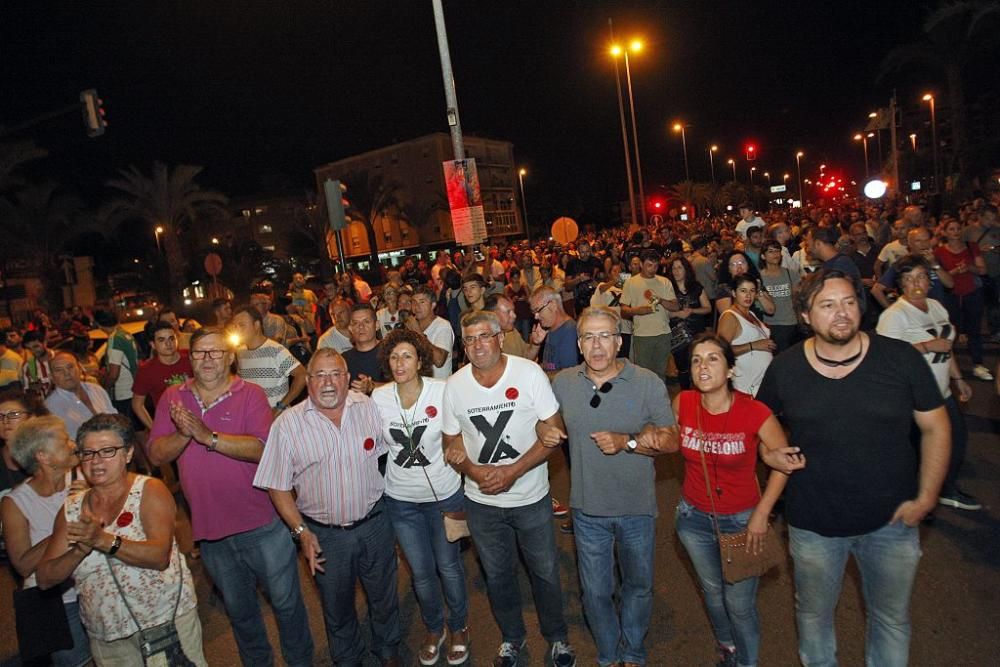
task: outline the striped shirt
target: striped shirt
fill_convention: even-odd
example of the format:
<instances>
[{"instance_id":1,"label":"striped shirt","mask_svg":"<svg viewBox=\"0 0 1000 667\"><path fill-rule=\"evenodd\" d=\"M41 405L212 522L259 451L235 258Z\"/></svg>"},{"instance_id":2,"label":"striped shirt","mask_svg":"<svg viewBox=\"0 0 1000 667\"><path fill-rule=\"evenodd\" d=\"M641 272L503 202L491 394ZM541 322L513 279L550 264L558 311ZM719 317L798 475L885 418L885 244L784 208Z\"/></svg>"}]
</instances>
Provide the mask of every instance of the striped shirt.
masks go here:
<instances>
[{"instance_id":1,"label":"striped shirt","mask_svg":"<svg viewBox=\"0 0 1000 667\"><path fill-rule=\"evenodd\" d=\"M344 525L364 518L383 495L385 487L383 478L378 469L378 457L388 452L388 446L381 436L382 422L375 404L368 396L350 390L345 404L340 427L318 410L309 398L282 413L273 424L253 484L259 488L286 491L294 489L297 494L296 504L302 514L322 524Z\"/></svg>"},{"instance_id":2,"label":"striped shirt","mask_svg":"<svg viewBox=\"0 0 1000 667\"><path fill-rule=\"evenodd\" d=\"M273 409L277 404L289 391L289 375L296 368L301 365L286 348L270 339L266 339L264 343L252 350L242 348L238 352L238 374L244 380L260 386L264 391L270 405Z\"/></svg>"}]
</instances>

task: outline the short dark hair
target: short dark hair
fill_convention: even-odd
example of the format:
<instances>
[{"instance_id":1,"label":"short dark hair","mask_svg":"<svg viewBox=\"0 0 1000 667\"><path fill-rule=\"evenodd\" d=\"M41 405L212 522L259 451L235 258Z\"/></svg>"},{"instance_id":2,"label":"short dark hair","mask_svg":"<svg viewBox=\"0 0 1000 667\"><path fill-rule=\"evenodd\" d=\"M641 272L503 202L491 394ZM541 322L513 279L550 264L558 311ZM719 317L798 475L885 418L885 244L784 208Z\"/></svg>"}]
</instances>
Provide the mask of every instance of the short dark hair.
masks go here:
<instances>
[{"instance_id":1,"label":"short dark hair","mask_svg":"<svg viewBox=\"0 0 1000 667\"><path fill-rule=\"evenodd\" d=\"M78 447L82 447L84 441L87 436L93 433L110 431L116 434L121 440L123 445L129 450L134 446L135 432L130 419L120 414L99 414L90 418L79 427L75 439Z\"/></svg>"},{"instance_id":2,"label":"short dark hair","mask_svg":"<svg viewBox=\"0 0 1000 667\"><path fill-rule=\"evenodd\" d=\"M34 329L32 330L26 331L22 337L22 343L26 345L33 342L40 342L45 343L45 335L39 330Z\"/></svg>"},{"instance_id":3,"label":"short dark hair","mask_svg":"<svg viewBox=\"0 0 1000 667\"><path fill-rule=\"evenodd\" d=\"M703 344L708 343L713 344L721 350L730 370L735 368L736 358L730 342L713 332L706 332L696 336L689 345L688 351L689 363L696 347ZM732 377L728 380L730 388L732 388Z\"/></svg>"},{"instance_id":4,"label":"short dark hair","mask_svg":"<svg viewBox=\"0 0 1000 667\"><path fill-rule=\"evenodd\" d=\"M218 335L223 337L226 341L227 349L229 348L230 344L225 332L223 328L211 326L209 327L203 327L198 329L192 333L189 343L189 348L193 350L195 346L195 344L203 338L212 335Z\"/></svg>"},{"instance_id":5,"label":"short dark hair","mask_svg":"<svg viewBox=\"0 0 1000 667\"><path fill-rule=\"evenodd\" d=\"M231 304L231 299L223 297L221 297L213 300L211 304L212 309L215 310L227 304Z\"/></svg>"},{"instance_id":6,"label":"short dark hair","mask_svg":"<svg viewBox=\"0 0 1000 667\"><path fill-rule=\"evenodd\" d=\"M16 402L20 404L33 416L42 416L50 414L48 409L38 393L33 391L26 391L19 386L8 386L0 391L0 403L7 402Z\"/></svg>"},{"instance_id":7,"label":"short dark hair","mask_svg":"<svg viewBox=\"0 0 1000 667\"><path fill-rule=\"evenodd\" d=\"M651 248L643 249L639 254L639 258L641 262L652 261L659 263L662 254L658 251Z\"/></svg>"},{"instance_id":8,"label":"short dark hair","mask_svg":"<svg viewBox=\"0 0 1000 667\"><path fill-rule=\"evenodd\" d=\"M377 320L377 316L375 311L370 304L364 303L357 303L352 305L350 309L350 316L357 312L361 312L363 311L369 313L373 320Z\"/></svg>"},{"instance_id":9,"label":"short dark hair","mask_svg":"<svg viewBox=\"0 0 1000 667\"><path fill-rule=\"evenodd\" d=\"M427 337L407 328L401 328L393 330L387 334L378 347L377 357L379 365L384 371L387 377L392 377L392 373L389 367L389 358L393 349L400 344L409 343L415 348L418 360L418 374L427 377L433 376L433 351L432 346Z\"/></svg>"},{"instance_id":10,"label":"short dark hair","mask_svg":"<svg viewBox=\"0 0 1000 667\"><path fill-rule=\"evenodd\" d=\"M836 247L837 244L841 236L839 229L832 227L827 227L819 226L812 229L810 233L813 239L832 246Z\"/></svg>"},{"instance_id":11,"label":"short dark hair","mask_svg":"<svg viewBox=\"0 0 1000 667\"><path fill-rule=\"evenodd\" d=\"M437 296L433 288L429 285L425 284L421 284L412 291L412 296L422 295L427 297L432 304L436 302Z\"/></svg>"},{"instance_id":12,"label":"short dark hair","mask_svg":"<svg viewBox=\"0 0 1000 667\"><path fill-rule=\"evenodd\" d=\"M152 324L150 333L152 338L150 339L155 338L155 334L159 331L164 330L169 330L172 332L176 332L173 326L170 322L160 319L162 320L158 320Z\"/></svg>"},{"instance_id":13,"label":"short dark hair","mask_svg":"<svg viewBox=\"0 0 1000 667\"><path fill-rule=\"evenodd\" d=\"M895 284L898 289L902 289L903 278L917 268L924 268L929 274L930 270L929 262L922 256L917 254L908 254L899 259L892 265L895 275Z\"/></svg>"},{"instance_id":14,"label":"short dark hair","mask_svg":"<svg viewBox=\"0 0 1000 667\"><path fill-rule=\"evenodd\" d=\"M238 308L233 314L233 318L241 314L246 314L255 322L259 324L263 327L263 318L258 310L252 306L246 305Z\"/></svg>"},{"instance_id":15,"label":"short dark hair","mask_svg":"<svg viewBox=\"0 0 1000 667\"><path fill-rule=\"evenodd\" d=\"M481 286L481 287L485 288L487 283L485 279L482 275L478 273L473 271L466 274L462 279L462 284L471 282L475 282Z\"/></svg>"},{"instance_id":16,"label":"short dark hair","mask_svg":"<svg viewBox=\"0 0 1000 667\"><path fill-rule=\"evenodd\" d=\"M865 290L860 278L837 269L821 268L815 272L804 277L793 293L793 303L797 316L804 322L803 315L808 313L817 294L821 291L828 280L835 279L843 279L850 282L859 304L860 311L864 312L866 301Z\"/></svg>"},{"instance_id":17,"label":"short dark hair","mask_svg":"<svg viewBox=\"0 0 1000 667\"><path fill-rule=\"evenodd\" d=\"M113 327L117 325L119 321L116 314L107 310L99 309L94 312L94 321L101 327Z\"/></svg>"}]
</instances>

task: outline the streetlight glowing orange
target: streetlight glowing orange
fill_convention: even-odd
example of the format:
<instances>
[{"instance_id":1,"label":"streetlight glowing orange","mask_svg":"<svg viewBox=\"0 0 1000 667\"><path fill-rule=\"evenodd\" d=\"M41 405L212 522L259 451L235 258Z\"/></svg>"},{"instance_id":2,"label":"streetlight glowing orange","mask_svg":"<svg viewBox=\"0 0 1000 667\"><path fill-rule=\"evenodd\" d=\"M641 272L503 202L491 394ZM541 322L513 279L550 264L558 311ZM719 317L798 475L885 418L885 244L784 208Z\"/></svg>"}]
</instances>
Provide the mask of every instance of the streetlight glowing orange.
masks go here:
<instances>
[{"instance_id":1,"label":"streetlight glowing orange","mask_svg":"<svg viewBox=\"0 0 1000 667\"><path fill-rule=\"evenodd\" d=\"M622 53L622 48L618 45L612 45L609 50L610 54L614 57L619 57Z\"/></svg>"},{"instance_id":2,"label":"streetlight glowing orange","mask_svg":"<svg viewBox=\"0 0 1000 667\"><path fill-rule=\"evenodd\" d=\"M635 39L630 42L630 50L633 52L638 52L642 50L644 46L642 40Z\"/></svg>"},{"instance_id":3,"label":"streetlight glowing orange","mask_svg":"<svg viewBox=\"0 0 1000 667\"><path fill-rule=\"evenodd\" d=\"M930 101L934 98L932 94L928 93L923 95L922 100L925 101Z\"/></svg>"},{"instance_id":4,"label":"streetlight glowing orange","mask_svg":"<svg viewBox=\"0 0 1000 667\"><path fill-rule=\"evenodd\" d=\"M672 127L675 132L680 132L683 128L683 127L680 122L675 122L673 126Z\"/></svg>"}]
</instances>

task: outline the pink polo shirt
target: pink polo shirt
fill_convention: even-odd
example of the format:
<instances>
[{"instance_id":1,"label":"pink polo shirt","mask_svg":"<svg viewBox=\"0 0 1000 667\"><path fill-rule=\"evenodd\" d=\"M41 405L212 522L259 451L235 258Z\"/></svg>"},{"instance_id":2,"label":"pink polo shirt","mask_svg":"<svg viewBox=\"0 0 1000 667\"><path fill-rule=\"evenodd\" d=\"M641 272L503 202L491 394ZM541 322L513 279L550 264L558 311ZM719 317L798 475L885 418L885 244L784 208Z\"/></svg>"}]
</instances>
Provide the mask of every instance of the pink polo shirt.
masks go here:
<instances>
[{"instance_id":1,"label":"pink polo shirt","mask_svg":"<svg viewBox=\"0 0 1000 667\"><path fill-rule=\"evenodd\" d=\"M277 516L267 492L253 487L253 481L258 467L257 463L239 461L208 449L192 439L177 460L182 488L192 511L193 540L215 540L252 530L270 523ZM167 406L176 401L200 417L209 429L221 433L254 436L266 443L272 420L271 409L262 389L235 376L229 391L209 406L202 406L191 386L195 380L189 379L182 384L171 386L163 394L160 405ZM157 410L148 441L177 432L168 409Z\"/></svg>"}]
</instances>

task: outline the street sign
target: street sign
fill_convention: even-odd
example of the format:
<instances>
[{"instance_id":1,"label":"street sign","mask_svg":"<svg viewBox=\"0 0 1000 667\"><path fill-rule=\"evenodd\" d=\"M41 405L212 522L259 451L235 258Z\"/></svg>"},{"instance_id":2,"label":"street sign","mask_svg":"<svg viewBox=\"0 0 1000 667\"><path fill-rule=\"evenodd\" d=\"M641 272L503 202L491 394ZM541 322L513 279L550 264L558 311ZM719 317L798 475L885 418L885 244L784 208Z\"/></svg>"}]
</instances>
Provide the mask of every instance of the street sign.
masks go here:
<instances>
[{"instance_id":1,"label":"street sign","mask_svg":"<svg viewBox=\"0 0 1000 667\"><path fill-rule=\"evenodd\" d=\"M663 219L662 215L656 214L650 217L650 223L656 225L660 225L663 223Z\"/></svg>"},{"instance_id":2,"label":"street sign","mask_svg":"<svg viewBox=\"0 0 1000 667\"><path fill-rule=\"evenodd\" d=\"M785 192L787 188L785 184L779 185L774 185L770 187L770 193L776 193Z\"/></svg>"},{"instance_id":3,"label":"street sign","mask_svg":"<svg viewBox=\"0 0 1000 667\"><path fill-rule=\"evenodd\" d=\"M204 263L204 267L207 273L213 277L218 276L221 272L223 264L220 255L213 253L209 253L205 258Z\"/></svg>"},{"instance_id":4,"label":"street sign","mask_svg":"<svg viewBox=\"0 0 1000 667\"><path fill-rule=\"evenodd\" d=\"M567 244L576 240L579 232L577 223L572 219L568 217L560 217L554 221L551 230L551 236L561 244Z\"/></svg>"}]
</instances>

